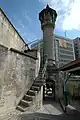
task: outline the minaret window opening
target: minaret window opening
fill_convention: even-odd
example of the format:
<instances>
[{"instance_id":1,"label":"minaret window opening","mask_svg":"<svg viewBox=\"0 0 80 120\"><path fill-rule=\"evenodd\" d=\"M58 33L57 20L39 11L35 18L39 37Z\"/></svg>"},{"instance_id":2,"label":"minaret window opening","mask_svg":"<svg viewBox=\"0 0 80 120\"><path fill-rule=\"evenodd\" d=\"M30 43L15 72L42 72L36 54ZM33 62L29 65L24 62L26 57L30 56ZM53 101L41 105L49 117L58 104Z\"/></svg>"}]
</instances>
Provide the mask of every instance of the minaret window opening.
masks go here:
<instances>
[{"instance_id":1,"label":"minaret window opening","mask_svg":"<svg viewBox=\"0 0 80 120\"><path fill-rule=\"evenodd\" d=\"M46 10L44 13L44 21L51 21L52 23L52 19L50 13Z\"/></svg>"}]
</instances>

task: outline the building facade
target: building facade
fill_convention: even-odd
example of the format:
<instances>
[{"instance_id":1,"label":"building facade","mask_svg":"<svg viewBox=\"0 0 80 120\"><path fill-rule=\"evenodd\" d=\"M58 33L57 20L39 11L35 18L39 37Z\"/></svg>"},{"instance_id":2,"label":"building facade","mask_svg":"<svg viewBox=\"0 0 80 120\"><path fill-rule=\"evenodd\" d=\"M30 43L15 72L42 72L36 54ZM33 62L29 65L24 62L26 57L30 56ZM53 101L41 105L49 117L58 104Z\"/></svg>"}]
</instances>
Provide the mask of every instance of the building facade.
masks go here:
<instances>
[{"instance_id":1,"label":"building facade","mask_svg":"<svg viewBox=\"0 0 80 120\"><path fill-rule=\"evenodd\" d=\"M59 64L59 67L64 65L65 64L66 64L74 60L75 58L74 51L74 47L73 40L71 40L71 39L59 36L55 36L55 44L56 58L56 62L60 63Z\"/></svg>"},{"instance_id":2,"label":"building facade","mask_svg":"<svg viewBox=\"0 0 80 120\"><path fill-rule=\"evenodd\" d=\"M80 57L80 38L78 37L73 40L74 44L75 57L77 59L79 59Z\"/></svg>"},{"instance_id":3,"label":"building facade","mask_svg":"<svg viewBox=\"0 0 80 120\"><path fill-rule=\"evenodd\" d=\"M75 59L74 48L73 40L71 39L56 35L55 35L53 39L54 39L54 44L55 58L56 63L59 67L72 61ZM36 48L40 49L41 57L43 57L43 40L39 41L38 41L30 46L32 47L30 48L33 48L38 49Z\"/></svg>"}]
</instances>

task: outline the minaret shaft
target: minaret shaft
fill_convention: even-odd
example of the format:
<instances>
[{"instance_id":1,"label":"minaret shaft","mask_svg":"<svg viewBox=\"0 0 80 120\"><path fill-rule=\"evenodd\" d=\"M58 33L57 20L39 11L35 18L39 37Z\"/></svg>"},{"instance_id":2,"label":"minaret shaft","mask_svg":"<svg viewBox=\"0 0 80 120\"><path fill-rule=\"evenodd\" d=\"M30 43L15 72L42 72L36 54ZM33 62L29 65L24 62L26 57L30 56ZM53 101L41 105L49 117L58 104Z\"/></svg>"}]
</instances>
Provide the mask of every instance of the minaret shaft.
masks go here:
<instances>
[{"instance_id":1,"label":"minaret shaft","mask_svg":"<svg viewBox=\"0 0 80 120\"><path fill-rule=\"evenodd\" d=\"M54 46L53 33L53 26L48 26L46 25L43 30L43 42L44 40L43 45L43 54L44 56L47 55L49 60L52 59L50 60L55 60Z\"/></svg>"}]
</instances>

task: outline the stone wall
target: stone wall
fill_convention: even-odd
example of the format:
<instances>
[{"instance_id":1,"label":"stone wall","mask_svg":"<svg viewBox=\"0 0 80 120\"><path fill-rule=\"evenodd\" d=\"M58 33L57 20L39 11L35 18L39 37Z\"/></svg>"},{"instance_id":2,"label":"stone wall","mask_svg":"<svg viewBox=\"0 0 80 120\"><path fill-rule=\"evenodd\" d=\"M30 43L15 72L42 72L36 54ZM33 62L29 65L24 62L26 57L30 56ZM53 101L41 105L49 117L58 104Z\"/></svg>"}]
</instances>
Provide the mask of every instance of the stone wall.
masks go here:
<instances>
[{"instance_id":1,"label":"stone wall","mask_svg":"<svg viewBox=\"0 0 80 120\"><path fill-rule=\"evenodd\" d=\"M0 114L2 114L4 112L10 110L8 109L13 109L17 105L19 101L23 96L26 91L30 88L32 84L36 74L38 74L39 66L40 66L38 61L39 59L32 58L26 55L21 53L21 54L12 50L7 50L9 49L5 47L0 45Z\"/></svg>"},{"instance_id":2,"label":"stone wall","mask_svg":"<svg viewBox=\"0 0 80 120\"><path fill-rule=\"evenodd\" d=\"M37 57L38 59L36 61L36 66L35 75L37 78L40 68L41 59L40 56L40 51L38 49L37 53Z\"/></svg>"},{"instance_id":3,"label":"stone wall","mask_svg":"<svg viewBox=\"0 0 80 120\"><path fill-rule=\"evenodd\" d=\"M17 49L21 51L24 51L26 49L27 51L28 47L22 38L14 27L9 20L2 10L0 8L0 44L5 46L9 48L13 48Z\"/></svg>"},{"instance_id":4,"label":"stone wall","mask_svg":"<svg viewBox=\"0 0 80 120\"><path fill-rule=\"evenodd\" d=\"M80 96L80 79L78 77L78 80L70 80L70 79L67 81L68 91L72 98L72 96Z\"/></svg>"}]
</instances>

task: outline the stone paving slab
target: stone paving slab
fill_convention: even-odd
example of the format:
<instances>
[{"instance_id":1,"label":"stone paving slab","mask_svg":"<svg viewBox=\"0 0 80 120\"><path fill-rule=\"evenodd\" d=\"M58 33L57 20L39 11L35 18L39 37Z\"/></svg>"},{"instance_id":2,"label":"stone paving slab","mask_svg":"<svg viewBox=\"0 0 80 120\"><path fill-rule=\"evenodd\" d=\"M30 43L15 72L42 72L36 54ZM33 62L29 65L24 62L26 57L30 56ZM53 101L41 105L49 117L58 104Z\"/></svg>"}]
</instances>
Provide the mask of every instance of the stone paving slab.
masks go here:
<instances>
[{"instance_id":1,"label":"stone paving slab","mask_svg":"<svg viewBox=\"0 0 80 120\"><path fill-rule=\"evenodd\" d=\"M47 100L49 101L44 101L44 105L43 106L48 113L54 115L59 115L63 113L62 109L61 108L59 103L55 101L49 100L51 101Z\"/></svg>"}]
</instances>

